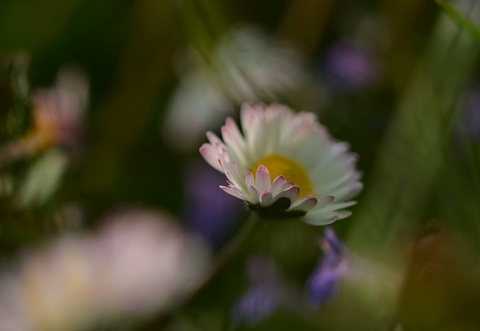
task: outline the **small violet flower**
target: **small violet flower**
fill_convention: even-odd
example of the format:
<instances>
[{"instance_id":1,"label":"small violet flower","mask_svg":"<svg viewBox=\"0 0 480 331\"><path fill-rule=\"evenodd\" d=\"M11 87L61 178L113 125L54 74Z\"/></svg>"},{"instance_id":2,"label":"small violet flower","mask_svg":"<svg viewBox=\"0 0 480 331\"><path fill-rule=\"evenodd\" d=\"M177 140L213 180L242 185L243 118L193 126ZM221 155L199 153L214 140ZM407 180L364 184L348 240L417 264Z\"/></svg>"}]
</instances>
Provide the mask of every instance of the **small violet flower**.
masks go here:
<instances>
[{"instance_id":1,"label":"small violet flower","mask_svg":"<svg viewBox=\"0 0 480 331\"><path fill-rule=\"evenodd\" d=\"M477 82L465 91L463 98L463 106L460 113L459 122L456 129L457 136L462 140L473 141L478 141L480 138L480 84Z\"/></svg>"},{"instance_id":2,"label":"small violet flower","mask_svg":"<svg viewBox=\"0 0 480 331\"><path fill-rule=\"evenodd\" d=\"M274 262L269 258L257 256L251 259L248 265L247 272L252 285L248 291L236 303L232 311L232 317L235 323L244 322L249 325L254 325L264 320L277 310L282 308L292 312L299 312L302 306L301 298L298 292L285 281Z\"/></svg>"},{"instance_id":3,"label":"small violet flower","mask_svg":"<svg viewBox=\"0 0 480 331\"><path fill-rule=\"evenodd\" d=\"M347 251L343 243L338 238L336 234L332 228L325 228L325 234L320 243L324 255L318 266L309 279L306 286L308 302L316 307L320 306L326 302L332 300L338 291L340 283L347 271L349 266L349 262L347 256Z\"/></svg>"},{"instance_id":4,"label":"small violet flower","mask_svg":"<svg viewBox=\"0 0 480 331\"><path fill-rule=\"evenodd\" d=\"M324 60L323 69L323 73L328 82L338 88L349 91L374 86L382 80L382 69L380 64L374 53L370 52L365 48L363 48L350 41L342 41L336 43L328 50Z\"/></svg>"},{"instance_id":5,"label":"small violet flower","mask_svg":"<svg viewBox=\"0 0 480 331\"><path fill-rule=\"evenodd\" d=\"M240 218L246 211L242 202L218 189L219 184L224 180L224 176L204 162L200 162L197 160L188 165L186 170L185 193L185 208L183 212L183 220L188 228L212 246L215 247L221 246L232 233L237 225Z\"/></svg>"}]
</instances>

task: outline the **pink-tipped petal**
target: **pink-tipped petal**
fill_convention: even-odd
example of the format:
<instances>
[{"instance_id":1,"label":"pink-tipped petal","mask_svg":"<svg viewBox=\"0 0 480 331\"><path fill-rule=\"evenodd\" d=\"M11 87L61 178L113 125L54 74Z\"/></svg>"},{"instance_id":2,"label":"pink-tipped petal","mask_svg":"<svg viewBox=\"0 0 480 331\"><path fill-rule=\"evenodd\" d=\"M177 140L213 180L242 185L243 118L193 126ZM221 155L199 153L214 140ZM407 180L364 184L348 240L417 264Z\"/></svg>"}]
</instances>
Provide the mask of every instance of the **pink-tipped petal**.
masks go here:
<instances>
[{"instance_id":1,"label":"pink-tipped petal","mask_svg":"<svg viewBox=\"0 0 480 331\"><path fill-rule=\"evenodd\" d=\"M328 196L324 197L321 197L323 198L319 199L316 207L318 208L322 208L333 202L335 200L334 196Z\"/></svg>"},{"instance_id":2,"label":"pink-tipped petal","mask_svg":"<svg viewBox=\"0 0 480 331\"><path fill-rule=\"evenodd\" d=\"M261 165L260 165L257 170L256 175L256 187L258 191L262 192L266 190L270 191L271 185L270 175L268 170L265 166Z\"/></svg>"},{"instance_id":3,"label":"pink-tipped petal","mask_svg":"<svg viewBox=\"0 0 480 331\"><path fill-rule=\"evenodd\" d=\"M279 199L284 197L289 199L293 203L297 199L300 192L300 189L296 186L291 186L291 187L281 192L277 195L275 197L275 201Z\"/></svg>"},{"instance_id":4,"label":"pink-tipped petal","mask_svg":"<svg viewBox=\"0 0 480 331\"><path fill-rule=\"evenodd\" d=\"M244 130L253 126L258 120L259 116L261 116L262 112L262 110L260 106L254 106L248 103L244 103L242 106L241 111L241 123Z\"/></svg>"},{"instance_id":5,"label":"pink-tipped petal","mask_svg":"<svg viewBox=\"0 0 480 331\"><path fill-rule=\"evenodd\" d=\"M360 192L361 192L363 188L363 184L359 182L356 182L342 192L335 192L336 195L342 198L342 200L347 199L349 199L355 196Z\"/></svg>"},{"instance_id":6,"label":"pink-tipped petal","mask_svg":"<svg viewBox=\"0 0 480 331\"><path fill-rule=\"evenodd\" d=\"M269 204L272 200L272 195L270 191L265 190L265 191L260 194L260 204L263 206L268 206Z\"/></svg>"},{"instance_id":7,"label":"pink-tipped petal","mask_svg":"<svg viewBox=\"0 0 480 331\"><path fill-rule=\"evenodd\" d=\"M245 196L240 192L234 188L230 187L222 186L220 186L221 189L227 193L233 196L242 200L245 200Z\"/></svg>"},{"instance_id":8,"label":"pink-tipped petal","mask_svg":"<svg viewBox=\"0 0 480 331\"><path fill-rule=\"evenodd\" d=\"M243 138L237 125L233 119L229 117L226 121L225 125L221 127L222 135L222 136L226 144L231 147L237 145L239 145L239 147L243 147L244 143L245 143Z\"/></svg>"},{"instance_id":9,"label":"pink-tipped petal","mask_svg":"<svg viewBox=\"0 0 480 331\"><path fill-rule=\"evenodd\" d=\"M284 186L287 182L285 177L283 176L277 176L274 180L271 187L271 191L273 196L277 195L278 194L282 191Z\"/></svg>"},{"instance_id":10,"label":"pink-tipped petal","mask_svg":"<svg viewBox=\"0 0 480 331\"><path fill-rule=\"evenodd\" d=\"M213 146L215 146L217 144L224 146L223 142L212 132L208 131L206 134L207 138L212 145Z\"/></svg>"},{"instance_id":11,"label":"pink-tipped petal","mask_svg":"<svg viewBox=\"0 0 480 331\"><path fill-rule=\"evenodd\" d=\"M252 173L253 172L248 171L245 176L245 180L247 187L254 186L255 186L255 179Z\"/></svg>"},{"instance_id":12,"label":"pink-tipped petal","mask_svg":"<svg viewBox=\"0 0 480 331\"><path fill-rule=\"evenodd\" d=\"M299 210L306 211L306 212L310 210L316 206L318 201L317 200L316 195L312 194L302 198L294 203L289 210Z\"/></svg>"},{"instance_id":13,"label":"pink-tipped petal","mask_svg":"<svg viewBox=\"0 0 480 331\"><path fill-rule=\"evenodd\" d=\"M219 171L223 172L222 168L219 161L219 156L217 152L213 146L205 143L201 146L199 150L204 159L214 168Z\"/></svg>"},{"instance_id":14,"label":"pink-tipped petal","mask_svg":"<svg viewBox=\"0 0 480 331\"><path fill-rule=\"evenodd\" d=\"M227 168L225 171L225 174L228 180L229 181L234 185L237 187L240 187L239 183L236 177L233 175L232 170L231 168Z\"/></svg>"},{"instance_id":15,"label":"pink-tipped petal","mask_svg":"<svg viewBox=\"0 0 480 331\"><path fill-rule=\"evenodd\" d=\"M283 186L281 190L284 191L291 188L292 187L293 187L296 185L292 182L286 182Z\"/></svg>"},{"instance_id":16,"label":"pink-tipped petal","mask_svg":"<svg viewBox=\"0 0 480 331\"><path fill-rule=\"evenodd\" d=\"M249 186L248 189L250 193L250 194L253 198L255 200L255 204L257 202L259 202L259 193L257 189L253 186Z\"/></svg>"}]
</instances>

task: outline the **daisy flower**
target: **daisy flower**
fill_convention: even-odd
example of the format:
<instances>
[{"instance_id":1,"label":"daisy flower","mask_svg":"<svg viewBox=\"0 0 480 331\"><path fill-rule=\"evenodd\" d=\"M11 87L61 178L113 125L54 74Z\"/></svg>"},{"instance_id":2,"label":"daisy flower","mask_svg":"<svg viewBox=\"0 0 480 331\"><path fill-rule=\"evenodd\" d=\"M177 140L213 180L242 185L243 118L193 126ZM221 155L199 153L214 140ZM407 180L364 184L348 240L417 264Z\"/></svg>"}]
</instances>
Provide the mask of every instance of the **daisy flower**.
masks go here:
<instances>
[{"instance_id":1,"label":"daisy flower","mask_svg":"<svg viewBox=\"0 0 480 331\"><path fill-rule=\"evenodd\" d=\"M351 212L344 209L355 204L351 199L363 188L359 181L360 175L355 169L356 156L348 152L348 146L344 143L339 143L332 140L324 127L317 122L314 114L305 112L295 113L287 107L275 104L268 106L244 104L241 111L241 122L243 134L233 119L227 118L225 125L221 129L223 141L211 132L207 132L208 143L201 145L200 152L205 160L213 167L227 176L227 186L219 186L227 193L245 201L250 209L257 211L265 218L277 218L302 217L305 222L315 225L324 225L349 216Z\"/></svg>"}]
</instances>

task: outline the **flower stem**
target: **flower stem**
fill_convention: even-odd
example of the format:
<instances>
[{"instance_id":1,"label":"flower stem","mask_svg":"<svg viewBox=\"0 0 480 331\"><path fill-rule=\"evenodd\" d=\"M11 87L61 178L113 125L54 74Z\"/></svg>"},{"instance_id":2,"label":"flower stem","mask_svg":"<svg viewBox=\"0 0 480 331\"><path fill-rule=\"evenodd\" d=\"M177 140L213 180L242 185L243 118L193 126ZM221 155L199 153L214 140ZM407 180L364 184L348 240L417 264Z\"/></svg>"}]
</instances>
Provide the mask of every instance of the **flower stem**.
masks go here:
<instances>
[{"instance_id":1,"label":"flower stem","mask_svg":"<svg viewBox=\"0 0 480 331\"><path fill-rule=\"evenodd\" d=\"M257 213L250 213L249 217L245 220L244 224L235 235L222 249L216 256L213 266L194 292L191 297L192 299L212 282L238 253L241 249L247 240L261 222Z\"/></svg>"}]
</instances>

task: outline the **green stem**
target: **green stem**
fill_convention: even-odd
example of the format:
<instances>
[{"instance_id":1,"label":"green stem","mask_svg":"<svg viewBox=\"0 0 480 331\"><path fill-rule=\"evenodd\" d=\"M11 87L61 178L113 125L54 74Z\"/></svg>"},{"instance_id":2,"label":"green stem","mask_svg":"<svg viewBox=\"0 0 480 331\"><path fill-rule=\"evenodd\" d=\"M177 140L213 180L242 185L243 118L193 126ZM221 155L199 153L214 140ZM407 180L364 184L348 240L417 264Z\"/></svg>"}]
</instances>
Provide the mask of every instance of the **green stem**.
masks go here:
<instances>
[{"instance_id":1,"label":"green stem","mask_svg":"<svg viewBox=\"0 0 480 331\"><path fill-rule=\"evenodd\" d=\"M190 298L192 299L211 283L222 271L235 256L236 256L247 240L261 222L257 213L250 213L250 216L245 220L244 224L236 234L222 249L216 256L213 266L210 271Z\"/></svg>"}]
</instances>

